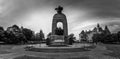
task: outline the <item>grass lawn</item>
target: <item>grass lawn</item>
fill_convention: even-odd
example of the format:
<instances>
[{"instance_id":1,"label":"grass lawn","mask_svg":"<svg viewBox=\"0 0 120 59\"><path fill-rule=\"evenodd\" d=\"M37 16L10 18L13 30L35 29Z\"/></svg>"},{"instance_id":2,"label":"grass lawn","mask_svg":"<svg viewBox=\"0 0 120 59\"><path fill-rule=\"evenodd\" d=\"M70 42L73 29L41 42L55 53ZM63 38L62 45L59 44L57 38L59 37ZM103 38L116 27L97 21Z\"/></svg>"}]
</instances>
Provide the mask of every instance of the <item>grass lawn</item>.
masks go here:
<instances>
[{"instance_id":1,"label":"grass lawn","mask_svg":"<svg viewBox=\"0 0 120 59\"><path fill-rule=\"evenodd\" d=\"M85 48L91 51L80 51L81 49L77 52L69 52L63 53L65 52L60 53L56 52L56 53L49 52L51 53L45 52L39 52L29 51L25 51L24 47L27 45L0 45L0 58L2 57L4 59L4 58L7 59L11 59L9 58L14 59L111 59L115 57L119 58L120 59L120 45L105 44L101 45L100 43L100 45L89 47L85 47ZM108 50L112 51L114 52L109 52ZM8 55L3 55L5 54L10 54Z\"/></svg>"},{"instance_id":2,"label":"grass lawn","mask_svg":"<svg viewBox=\"0 0 120 59\"><path fill-rule=\"evenodd\" d=\"M111 50L112 52L105 54L103 55L106 55L114 57L118 57L120 59L120 45L107 45L109 44L105 45L107 49L107 50Z\"/></svg>"},{"instance_id":3,"label":"grass lawn","mask_svg":"<svg viewBox=\"0 0 120 59\"><path fill-rule=\"evenodd\" d=\"M0 54L7 54L12 52L4 51L0 51Z\"/></svg>"},{"instance_id":4,"label":"grass lawn","mask_svg":"<svg viewBox=\"0 0 120 59\"><path fill-rule=\"evenodd\" d=\"M13 46L7 45L0 45L0 54L7 54L12 52L8 51L6 51L12 49Z\"/></svg>"}]
</instances>

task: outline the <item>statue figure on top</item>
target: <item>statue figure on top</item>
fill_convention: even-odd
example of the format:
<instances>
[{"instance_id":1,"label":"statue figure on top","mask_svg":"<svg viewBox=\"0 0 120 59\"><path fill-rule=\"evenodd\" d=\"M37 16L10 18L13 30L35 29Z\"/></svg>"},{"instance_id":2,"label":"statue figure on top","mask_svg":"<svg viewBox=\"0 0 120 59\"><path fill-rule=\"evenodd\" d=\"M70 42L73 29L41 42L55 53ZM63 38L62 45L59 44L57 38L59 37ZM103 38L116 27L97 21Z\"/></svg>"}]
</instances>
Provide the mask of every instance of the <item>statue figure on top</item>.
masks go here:
<instances>
[{"instance_id":1,"label":"statue figure on top","mask_svg":"<svg viewBox=\"0 0 120 59\"><path fill-rule=\"evenodd\" d=\"M59 6L56 8L55 9L59 15L60 13L61 15L63 8L64 7Z\"/></svg>"}]
</instances>

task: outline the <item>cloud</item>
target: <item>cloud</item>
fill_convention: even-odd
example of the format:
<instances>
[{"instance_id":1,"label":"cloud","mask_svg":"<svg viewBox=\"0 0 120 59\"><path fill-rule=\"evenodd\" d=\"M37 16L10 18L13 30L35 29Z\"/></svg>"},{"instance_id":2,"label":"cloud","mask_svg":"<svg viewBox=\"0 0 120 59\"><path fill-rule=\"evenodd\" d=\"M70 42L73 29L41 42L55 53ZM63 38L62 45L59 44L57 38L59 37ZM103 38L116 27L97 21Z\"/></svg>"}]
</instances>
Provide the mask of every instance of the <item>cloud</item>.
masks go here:
<instances>
[{"instance_id":1,"label":"cloud","mask_svg":"<svg viewBox=\"0 0 120 59\"><path fill-rule=\"evenodd\" d=\"M51 31L51 23L53 15L56 13L54 9L55 8L59 5L62 5L64 8L63 13L67 16L69 31L69 33L77 33L77 36L79 32L84 29L88 29L88 30L94 27L98 23L106 25L109 25L111 29L111 31L118 30L116 25L120 25L119 22L120 24L120 1L118 0L0 0L0 25L6 27L11 26L9 25L17 24L22 25L29 28L35 30L33 31L37 31L42 28L43 29L45 30L45 33L47 33Z\"/></svg>"},{"instance_id":2,"label":"cloud","mask_svg":"<svg viewBox=\"0 0 120 59\"><path fill-rule=\"evenodd\" d=\"M120 6L120 1L118 0L68 0L70 1L65 0L65 4L68 5L69 5L73 8L78 9L80 9L78 10L83 9L87 10L92 13L88 15L92 15L94 17L100 17L104 18L109 17L116 17L114 18L119 17L120 17L120 10L119 12L120 8L119 4Z\"/></svg>"}]
</instances>

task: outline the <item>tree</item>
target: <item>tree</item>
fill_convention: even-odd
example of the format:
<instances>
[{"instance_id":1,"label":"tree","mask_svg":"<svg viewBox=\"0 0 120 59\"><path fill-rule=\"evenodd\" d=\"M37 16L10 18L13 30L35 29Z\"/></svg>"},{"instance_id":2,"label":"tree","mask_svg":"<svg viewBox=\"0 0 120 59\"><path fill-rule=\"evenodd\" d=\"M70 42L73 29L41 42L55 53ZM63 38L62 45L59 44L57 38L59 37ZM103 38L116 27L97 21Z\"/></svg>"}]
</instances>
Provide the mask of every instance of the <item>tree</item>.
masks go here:
<instances>
[{"instance_id":1,"label":"tree","mask_svg":"<svg viewBox=\"0 0 120 59\"><path fill-rule=\"evenodd\" d=\"M101 34L95 33L97 34L94 34L92 38L94 43L98 44L96 43L98 42L103 42L105 38L105 36L102 32Z\"/></svg>"},{"instance_id":2,"label":"tree","mask_svg":"<svg viewBox=\"0 0 120 59\"><path fill-rule=\"evenodd\" d=\"M42 30L41 29L39 33L36 33L36 41L44 41L45 39L44 34Z\"/></svg>"},{"instance_id":3,"label":"tree","mask_svg":"<svg viewBox=\"0 0 120 59\"><path fill-rule=\"evenodd\" d=\"M2 41L2 43L5 37L5 32L3 28L4 27L0 27L0 41Z\"/></svg>"},{"instance_id":4,"label":"tree","mask_svg":"<svg viewBox=\"0 0 120 59\"><path fill-rule=\"evenodd\" d=\"M118 34L117 33L111 34L106 34L102 33L100 34L96 34L92 37L93 41L93 42L98 43L96 42L109 43L115 43L120 42L119 37L118 39Z\"/></svg>"},{"instance_id":5,"label":"tree","mask_svg":"<svg viewBox=\"0 0 120 59\"><path fill-rule=\"evenodd\" d=\"M85 41L86 42L88 37L86 33L85 33L83 29L81 33L80 32L81 37L81 41Z\"/></svg>"},{"instance_id":6,"label":"tree","mask_svg":"<svg viewBox=\"0 0 120 59\"><path fill-rule=\"evenodd\" d=\"M40 41L40 38L39 33L36 33L35 36L35 41Z\"/></svg>"},{"instance_id":7,"label":"tree","mask_svg":"<svg viewBox=\"0 0 120 59\"><path fill-rule=\"evenodd\" d=\"M27 40L28 41L32 41L32 37L34 36L34 33L31 29L23 28L22 31L25 36Z\"/></svg>"},{"instance_id":8,"label":"tree","mask_svg":"<svg viewBox=\"0 0 120 59\"><path fill-rule=\"evenodd\" d=\"M44 34L42 30L40 30L39 37L40 37L40 41L43 41L45 39Z\"/></svg>"},{"instance_id":9,"label":"tree","mask_svg":"<svg viewBox=\"0 0 120 59\"><path fill-rule=\"evenodd\" d=\"M46 45L50 45L50 38L47 38L46 41Z\"/></svg>"},{"instance_id":10,"label":"tree","mask_svg":"<svg viewBox=\"0 0 120 59\"><path fill-rule=\"evenodd\" d=\"M74 42L74 38L75 40L74 34L70 34L68 37L69 43L71 46Z\"/></svg>"},{"instance_id":11,"label":"tree","mask_svg":"<svg viewBox=\"0 0 120 59\"><path fill-rule=\"evenodd\" d=\"M93 39L93 43L96 43L97 44L99 37L99 35L98 34L94 34L92 38Z\"/></svg>"},{"instance_id":12,"label":"tree","mask_svg":"<svg viewBox=\"0 0 120 59\"><path fill-rule=\"evenodd\" d=\"M47 36L48 39L52 34L51 31Z\"/></svg>"},{"instance_id":13,"label":"tree","mask_svg":"<svg viewBox=\"0 0 120 59\"><path fill-rule=\"evenodd\" d=\"M24 35L21 30L17 25L13 25L12 27L8 27L5 33L6 37L6 40L5 38L4 42L9 43L16 44L21 43L25 43L27 41Z\"/></svg>"},{"instance_id":14,"label":"tree","mask_svg":"<svg viewBox=\"0 0 120 59\"><path fill-rule=\"evenodd\" d=\"M118 40L119 43L120 41L120 32L119 30L117 34Z\"/></svg>"},{"instance_id":15,"label":"tree","mask_svg":"<svg viewBox=\"0 0 120 59\"><path fill-rule=\"evenodd\" d=\"M47 36L46 43L46 45L50 45L50 36L52 35L51 31Z\"/></svg>"},{"instance_id":16,"label":"tree","mask_svg":"<svg viewBox=\"0 0 120 59\"><path fill-rule=\"evenodd\" d=\"M14 34L15 35L15 39L16 39L21 43L26 43L27 41L26 37L25 36L22 32Z\"/></svg>"}]
</instances>

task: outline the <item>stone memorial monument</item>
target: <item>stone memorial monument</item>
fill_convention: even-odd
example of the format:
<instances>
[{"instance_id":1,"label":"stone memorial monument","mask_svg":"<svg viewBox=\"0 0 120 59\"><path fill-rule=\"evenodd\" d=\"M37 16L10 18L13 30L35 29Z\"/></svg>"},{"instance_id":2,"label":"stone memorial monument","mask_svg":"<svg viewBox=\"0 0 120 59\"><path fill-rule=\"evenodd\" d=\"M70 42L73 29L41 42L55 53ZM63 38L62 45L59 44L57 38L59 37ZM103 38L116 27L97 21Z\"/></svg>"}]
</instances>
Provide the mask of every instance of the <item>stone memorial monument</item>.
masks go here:
<instances>
[{"instance_id":1,"label":"stone memorial monument","mask_svg":"<svg viewBox=\"0 0 120 59\"><path fill-rule=\"evenodd\" d=\"M52 27L52 34L50 38L50 45L67 45L68 39L67 41L68 31L67 20L65 14L62 13L63 7L59 6L57 6L59 7L54 9L58 12L53 16ZM54 32L56 32L57 24L59 22L61 22L63 25L63 35L58 35Z\"/></svg>"}]
</instances>

